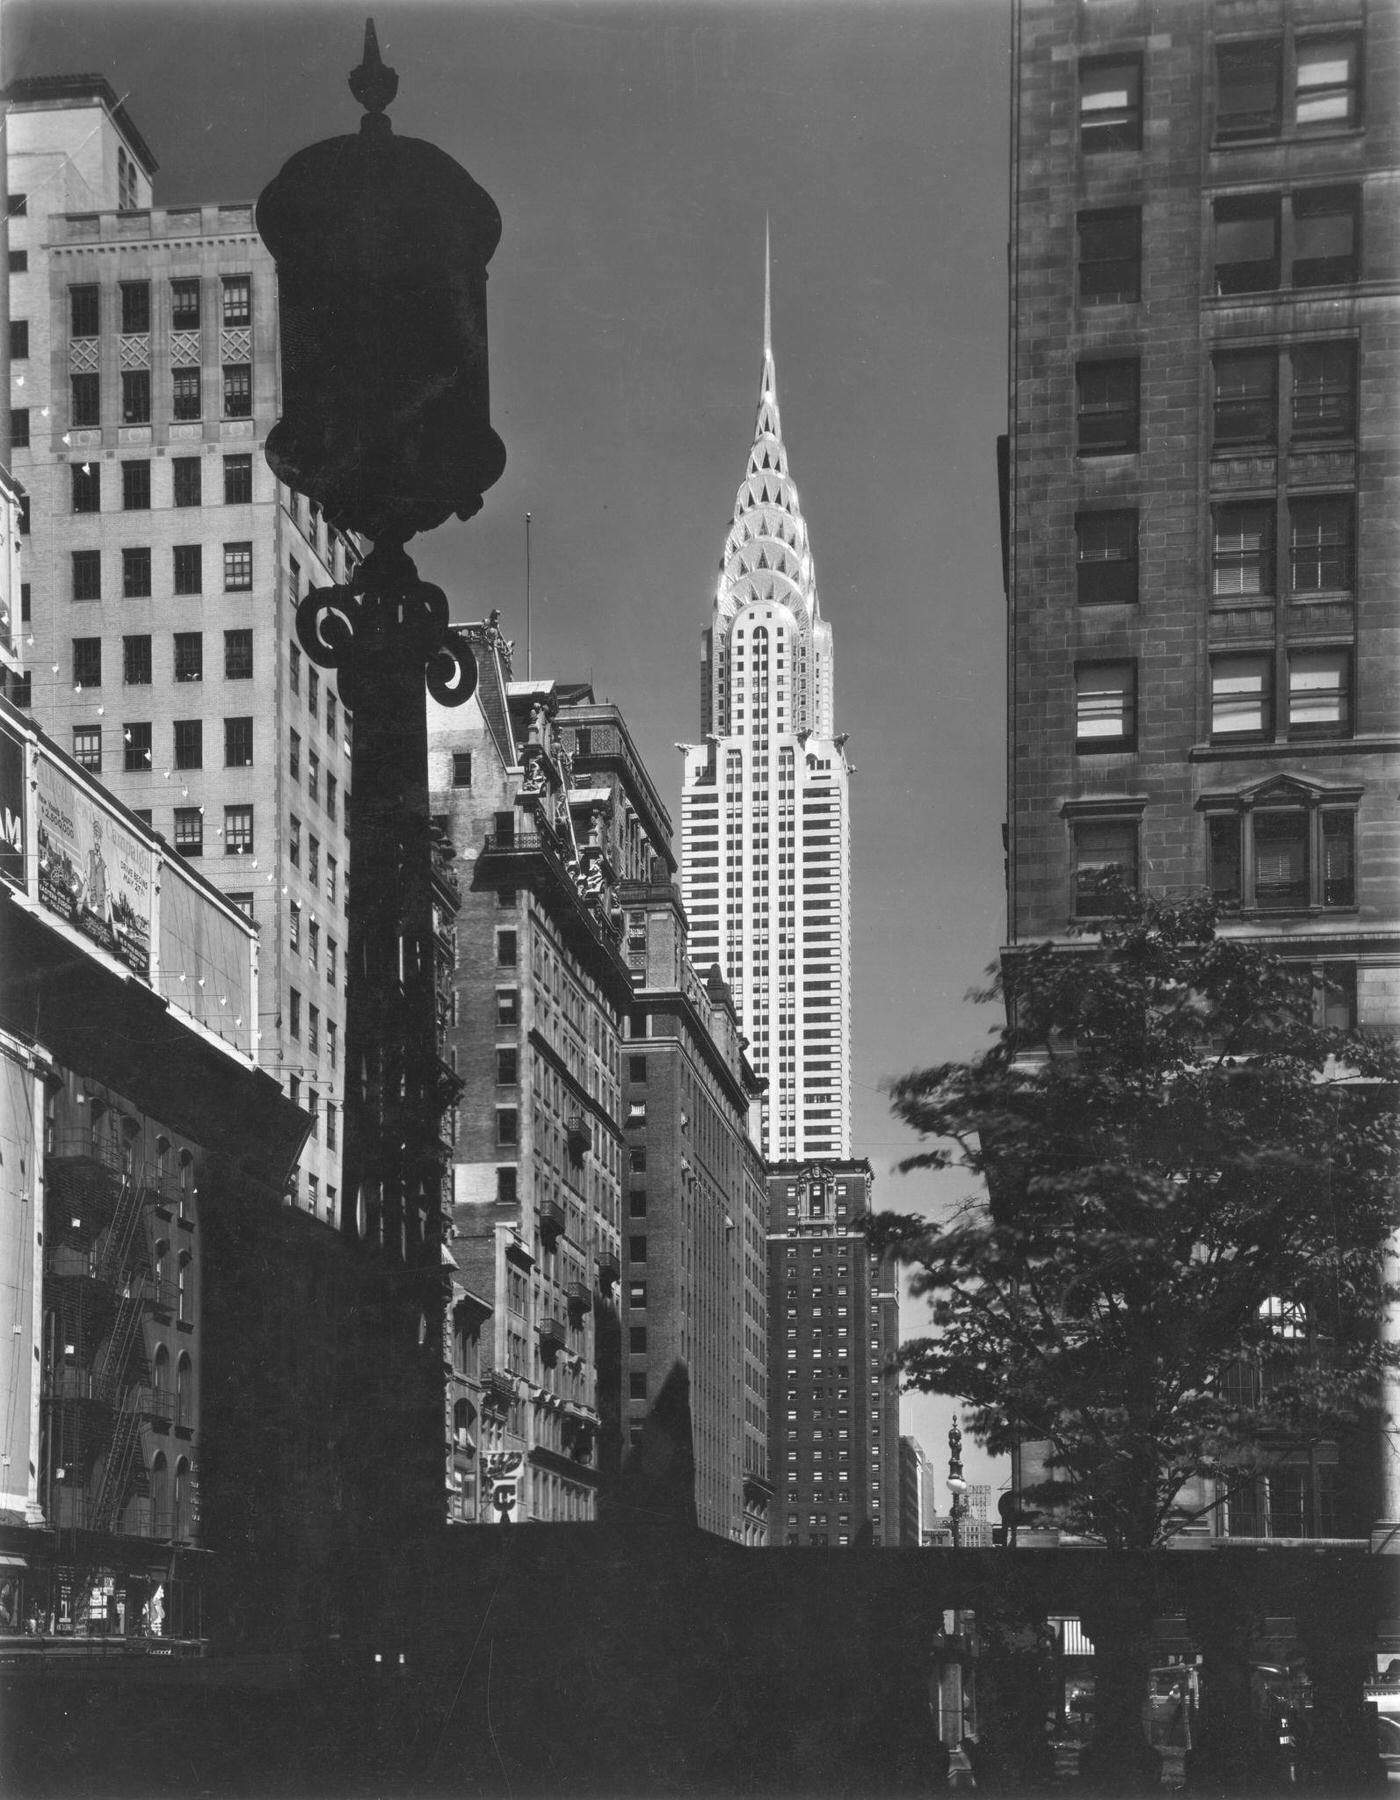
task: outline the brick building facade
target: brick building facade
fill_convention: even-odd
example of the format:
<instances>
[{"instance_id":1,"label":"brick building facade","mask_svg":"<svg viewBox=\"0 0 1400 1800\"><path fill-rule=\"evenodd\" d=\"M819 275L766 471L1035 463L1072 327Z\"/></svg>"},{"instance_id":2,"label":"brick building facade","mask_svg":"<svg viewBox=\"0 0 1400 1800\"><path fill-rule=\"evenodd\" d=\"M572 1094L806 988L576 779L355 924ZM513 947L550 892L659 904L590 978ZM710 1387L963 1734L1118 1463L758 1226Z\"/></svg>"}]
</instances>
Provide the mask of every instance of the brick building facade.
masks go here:
<instances>
[{"instance_id":1,"label":"brick building facade","mask_svg":"<svg viewBox=\"0 0 1400 1800\"><path fill-rule=\"evenodd\" d=\"M898 1296L895 1266L874 1258L856 1221L871 1210L872 1174L868 1161L860 1160L769 1165L770 1446L775 1495L773 1541L788 1546L899 1545L901 1516L898 1376L893 1364L898 1345Z\"/></svg>"}]
</instances>

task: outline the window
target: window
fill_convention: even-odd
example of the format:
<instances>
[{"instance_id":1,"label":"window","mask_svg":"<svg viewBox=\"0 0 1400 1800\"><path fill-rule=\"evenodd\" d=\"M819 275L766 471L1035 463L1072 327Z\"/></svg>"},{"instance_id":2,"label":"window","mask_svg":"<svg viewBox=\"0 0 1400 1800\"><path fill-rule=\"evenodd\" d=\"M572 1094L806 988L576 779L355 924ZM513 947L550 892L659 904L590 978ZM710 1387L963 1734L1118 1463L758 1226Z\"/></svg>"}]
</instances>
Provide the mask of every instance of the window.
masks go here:
<instances>
[{"instance_id":1,"label":"window","mask_svg":"<svg viewBox=\"0 0 1400 1800\"><path fill-rule=\"evenodd\" d=\"M312 800L319 800L320 766L320 759L316 751L312 750L308 755L307 784L308 794Z\"/></svg>"},{"instance_id":2,"label":"window","mask_svg":"<svg viewBox=\"0 0 1400 1800\"><path fill-rule=\"evenodd\" d=\"M328 899L333 902L336 898L337 886L338 864L335 855L327 853L327 869L326 890Z\"/></svg>"},{"instance_id":3,"label":"window","mask_svg":"<svg viewBox=\"0 0 1400 1800\"><path fill-rule=\"evenodd\" d=\"M300 734L292 728L289 732L289 743L288 766L290 777L295 780L300 780L301 744Z\"/></svg>"},{"instance_id":4,"label":"window","mask_svg":"<svg viewBox=\"0 0 1400 1800\"><path fill-rule=\"evenodd\" d=\"M1294 440L1350 438L1354 435L1356 415L1356 372L1355 345L1349 341L1294 346L1291 355L1292 386L1291 429Z\"/></svg>"},{"instance_id":5,"label":"window","mask_svg":"<svg viewBox=\"0 0 1400 1800\"><path fill-rule=\"evenodd\" d=\"M254 673L253 650L253 633L251 629L240 628L235 630L226 630L224 634L224 673L226 679L235 680L251 679Z\"/></svg>"},{"instance_id":6,"label":"window","mask_svg":"<svg viewBox=\"0 0 1400 1800\"><path fill-rule=\"evenodd\" d=\"M468 751L452 753L452 786L463 788L470 788L472 783L472 753Z\"/></svg>"},{"instance_id":7,"label":"window","mask_svg":"<svg viewBox=\"0 0 1400 1800\"><path fill-rule=\"evenodd\" d=\"M226 455L223 460L224 476L224 499L226 505L252 502L252 454Z\"/></svg>"},{"instance_id":8,"label":"window","mask_svg":"<svg viewBox=\"0 0 1400 1800\"><path fill-rule=\"evenodd\" d=\"M1250 196L1217 200L1214 211L1214 240L1215 292L1220 295L1271 290L1279 285L1280 267L1279 243L1280 217L1278 196Z\"/></svg>"},{"instance_id":9,"label":"window","mask_svg":"<svg viewBox=\"0 0 1400 1800\"><path fill-rule=\"evenodd\" d=\"M1213 406L1213 441L1216 448L1244 444L1267 447L1277 442L1277 353L1271 350L1216 355L1213 360L1214 395Z\"/></svg>"},{"instance_id":10,"label":"window","mask_svg":"<svg viewBox=\"0 0 1400 1800\"><path fill-rule=\"evenodd\" d=\"M1290 737L1344 737L1351 733L1352 653L1350 647L1290 649L1288 656L1288 733Z\"/></svg>"},{"instance_id":11,"label":"window","mask_svg":"<svg viewBox=\"0 0 1400 1800\"><path fill-rule=\"evenodd\" d=\"M1080 604L1136 604L1138 597L1138 519L1135 511L1082 513L1076 519L1077 547L1077 597Z\"/></svg>"},{"instance_id":12,"label":"window","mask_svg":"<svg viewBox=\"0 0 1400 1800\"><path fill-rule=\"evenodd\" d=\"M643 1326L630 1326L629 1331L629 1353L634 1354L645 1354L647 1349L647 1328Z\"/></svg>"},{"instance_id":13,"label":"window","mask_svg":"<svg viewBox=\"0 0 1400 1800\"><path fill-rule=\"evenodd\" d=\"M152 680L152 641L149 635L123 637L123 680L125 685L150 685Z\"/></svg>"},{"instance_id":14,"label":"window","mask_svg":"<svg viewBox=\"0 0 1400 1800\"><path fill-rule=\"evenodd\" d=\"M1211 738L1263 738L1272 735L1272 655L1267 652L1216 656L1211 660Z\"/></svg>"},{"instance_id":15,"label":"window","mask_svg":"<svg viewBox=\"0 0 1400 1800\"><path fill-rule=\"evenodd\" d=\"M98 463L71 464L72 509L74 513L98 513L101 509L101 471Z\"/></svg>"},{"instance_id":16,"label":"window","mask_svg":"<svg viewBox=\"0 0 1400 1800\"><path fill-rule=\"evenodd\" d=\"M10 416L11 446L17 449L30 447L30 434L29 408L12 408Z\"/></svg>"},{"instance_id":17,"label":"window","mask_svg":"<svg viewBox=\"0 0 1400 1800\"><path fill-rule=\"evenodd\" d=\"M1080 455L1104 455L1136 451L1138 444L1138 364L1136 359L1080 363L1077 369L1077 448Z\"/></svg>"},{"instance_id":18,"label":"window","mask_svg":"<svg viewBox=\"0 0 1400 1800\"><path fill-rule=\"evenodd\" d=\"M1314 970L1316 986L1315 1023L1323 1029L1336 1030L1353 1030L1357 1023L1357 967L1355 963L1325 962Z\"/></svg>"},{"instance_id":19,"label":"window","mask_svg":"<svg viewBox=\"0 0 1400 1800\"><path fill-rule=\"evenodd\" d=\"M517 966L517 933L513 930L499 930L497 934L497 966Z\"/></svg>"},{"instance_id":20,"label":"window","mask_svg":"<svg viewBox=\"0 0 1400 1800\"><path fill-rule=\"evenodd\" d=\"M74 686L80 688L98 687L102 685L102 641L98 636L72 639L72 676Z\"/></svg>"},{"instance_id":21,"label":"window","mask_svg":"<svg viewBox=\"0 0 1400 1800\"><path fill-rule=\"evenodd\" d=\"M1359 195L1355 188L1304 190L1293 195L1292 286L1313 287L1353 282L1358 279Z\"/></svg>"},{"instance_id":22,"label":"window","mask_svg":"<svg viewBox=\"0 0 1400 1800\"><path fill-rule=\"evenodd\" d=\"M202 415L202 401L201 370L196 367L177 367L172 370L172 407L174 419L178 421L198 420ZM183 461L193 461L196 459L179 459Z\"/></svg>"},{"instance_id":23,"label":"window","mask_svg":"<svg viewBox=\"0 0 1400 1800\"><path fill-rule=\"evenodd\" d=\"M73 427L94 427L100 424L100 378L95 372L70 375L70 420Z\"/></svg>"},{"instance_id":24,"label":"window","mask_svg":"<svg viewBox=\"0 0 1400 1800\"><path fill-rule=\"evenodd\" d=\"M1309 499L1290 499L1290 578L1293 593L1349 591L1352 584L1352 530L1353 504L1349 495Z\"/></svg>"},{"instance_id":25,"label":"window","mask_svg":"<svg viewBox=\"0 0 1400 1800\"><path fill-rule=\"evenodd\" d=\"M151 553L148 546L122 549L123 593L125 598L149 597L151 593Z\"/></svg>"},{"instance_id":26,"label":"window","mask_svg":"<svg viewBox=\"0 0 1400 1800\"><path fill-rule=\"evenodd\" d=\"M629 1170L634 1173L645 1173L647 1168L646 1149L645 1145L632 1145L629 1150Z\"/></svg>"},{"instance_id":27,"label":"window","mask_svg":"<svg viewBox=\"0 0 1400 1800\"><path fill-rule=\"evenodd\" d=\"M312 887L319 886L320 864L320 841L314 834L310 834L308 839L307 878Z\"/></svg>"},{"instance_id":28,"label":"window","mask_svg":"<svg viewBox=\"0 0 1400 1800\"><path fill-rule=\"evenodd\" d=\"M222 322L225 327L250 325L251 321L251 275L235 275L222 278Z\"/></svg>"},{"instance_id":29,"label":"window","mask_svg":"<svg viewBox=\"0 0 1400 1800\"><path fill-rule=\"evenodd\" d=\"M26 273L28 269L28 252L24 250L11 250L9 254L9 270L10 274Z\"/></svg>"},{"instance_id":30,"label":"window","mask_svg":"<svg viewBox=\"0 0 1400 1800\"><path fill-rule=\"evenodd\" d=\"M188 858L203 856L203 813L199 807L178 807L174 813L174 843L178 852Z\"/></svg>"},{"instance_id":31,"label":"window","mask_svg":"<svg viewBox=\"0 0 1400 1800\"><path fill-rule=\"evenodd\" d=\"M202 592L202 546L197 545L178 545L173 547L173 587L175 595L194 595Z\"/></svg>"},{"instance_id":32,"label":"window","mask_svg":"<svg viewBox=\"0 0 1400 1800\"><path fill-rule=\"evenodd\" d=\"M172 460L173 484L173 502L176 507L197 507L202 504L201 461L199 457L177 457Z\"/></svg>"},{"instance_id":33,"label":"window","mask_svg":"<svg viewBox=\"0 0 1400 1800\"><path fill-rule=\"evenodd\" d=\"M308 1010L308 1050L314 1054L319 1054L320 1032L320 1008L312 1003ZM316 1107L313 1089L308 1095L308 1107L315 1117Z\"/></svg>"},{"instance_id":34,"label":"window","mask_svg":"<svg viewBox=\"0 0 1400 1800\"><path fill-rule=\"evenodd\" d=\"M1273 594L1275 585L1274 568L1274 513L1272 505L1249 502L1218 506L1213 510L1212 591L1216 597L1250 597Z\"/></svg>"},{"instance_id":35,"label":"window","mask_svg":"<svg viewBox=\"0 0 1400 1800\"><path fill-rule=\"evenodd\" d=\"M1350 807L1328 807L1314 804L1211 814L1208 819L1212 890L1219 902L1257 910L1301 910L1319 906L1351 908L1355 903L1354 839L1356 818Z\"/></svg>"},{"instance_id":36,"label":"window","mask_svg":"<svg viewBox=\"0 0 1400 1800\"><path fill-rule=\"evenodd\" d=\"M496 1112L496 1143L501 1146L515 1146L518 1142L518 1110L513 1107L497 1107Z\"/></svg>"},{"instance_id":37,"label":"window","mask_svg":"<svg viewBox=\"0 0 1400 1800\"><path fill-rule=\"evenodd\" d=\"M501 1025L517 1025L519 1020L519 995L516 989L501 989L496 992L496 1024Z\"/></svg>"},{"instance_id":38,"label":"window","mask_svg":"<svg viewBox=\"0 0 1400 1800\"><path fill-rule=\"evenodd\" d=\"M1084 819L1073 822L1073 908L1076 918L1104 917L1110 909L1109 898L1104 892L1105 879L1111 872L1130 888L1137 887L1138 827L1136 820L1114 819Z\"/></svg>"},{"instance_id":39,"label":"window","mask_svg":"<svg viewBox=\"0 0 1400 1800\"><path fill-rule=\"evenodd\" d=\"M337 806L338 786L337 777L328 773L326 777L325 790L325 808L329 817L334 820L336 816Z\"/></svg>"},{"instance_id":40,"label":"window","mask_svg":"<svg viewBox=\"0 0 1400 1800\"><path fill-rule=\"evenodd\" d=\"M293 986L289 991L288 1022L289 1034L291 1038L299 1040L301 1035L301 993Z\"/></svg>"},{"instance_id":41,"label":"window","mask_svg":"<svg viewBox=\"0 0 1400 1800\"><path fill-rule=\"evenodd\" d=\"M518 1078L518 1055L515 1047L504 1047L496 1049L496 1085L516 1085Z\"/></svg>"},{"instance_id":42,"label":"window","mask_svg":"<svg viewBox=\"0 0 1400 1800\"><path fill-rule=\"evenodd\" d=\"M1140 299L1141 233L1141 211L1137 208L1079 213L1078 218L1078 294L1081 304L1136 302Z\"/></svg>"},{"instance_id":43,"label":"window","mask_svg":"<svg viewBox=\"0 0 1400 1800\"><path fill-rule=\"evenodd\" d=\"M27 217L27 194L9 194L7 198L7 213L10 218Z\"/></svg>"},{"instance_id":44,"label":"window","mask_svg":"<svg viewBox=\"0 0 1400 1800\"><path fill-rule=\"evenodd\" d=\"M123 462L121 466L122 474L122 504L124 510L148 510L150 506L150 462L145 460Z\"/></svg>"},{"instance_id":45,"label":"window","mask_svg":"<svg viewBox=\"0 0 1400 1800\"><path fill-rule=\"evenodd\" d=\"M1218 46L1217 50L1216 140L1223 143L1277 135L1281 126L1282 74L1282 46L1280 40L1274 39Z\"/></svg>"},{"instance_id":46,"label":"window","mask_svg":"<svg viewBox=\"0 0 1400 1800\"><path fill-rule=\"evenodd\" d=\"M225 806L224 842L226 850L231 853L252 854L254 847L254 810L252 805Z\"/></svg>"},{"instance_id":47,"label":"window","mask_svg":"<svg viewBox=\"0 0 1400 1800\"><path fill-rule=\"evenodd\" d=\"M99 290L96 284L84 284L69 288L70 308L70 337L75 338L86 338L98 336L99 331Z\"/></svg>"},{"instance_id":48,"label":"window","mask_svg":"<svg viewBox=\"0 0 1400 1800\"><path fill-rule=\"evenodd\" d=\"M1359 39L1353 34L1299 40L1296 47L1295 117L1299 131L1333 130L1357 125L1359 118Z\"/></svg>"},{"instance_id":49,"label":"window","mask_svg":"<svg viewBox=\"0 0 1400 1800\"><path fill-rule=\"evenodd\" d=\"M301 868L301 822L294 814L289 817L289 860L293 868Z\"/></svg>"},{"instance_id":50,"label":"window","mask_svg":"<svg viewBox=\"0 0 1400 1800\"><path fill-rule=\"evenodd\" d=\"M95 549L71 552L72 582L72 596L75 601L99 600L101 596L101 571L100 552Z\"/></svg>"},{"instance_id":51,"label":"window","mask_svg":"<svg viewBox=\"0 0 1400 1800\"><path fill-rule=\"evenodd\" d=\"M125 723L123 730L124 756L123 767L128 772L144 772L150 768L152 756L152 725L148 722Z\"/></svg>"},{"instance_id":52,"label":"window","mask_svg":"<svg viewBox=\"0 0 1400 1800\"><path fill-rule=\"evenodd\" d=\"M148 281L120 282L120 300L121 332L128 335L150 333L150 285Z\"/></svg>"},{"instance_id":53,"label":"window","mask_svg":"<svg viewBox=\"0 0 1400 1800\"><path fill-rule=\"evenodd\" d=\"M317 717L319 710L320 684L320 676L318 671L313 668L308 670L307 695L307 708L312 717Z\"/></svg>"},{"instance_id":54,"label":"window","mask_svg":"<svg viewBox=\"0 0 1400 1800\"><path fill-rule=\"evenodd\" d=\"M234 717L224 719L225 753L225 767L250 767L253 763L253 719L249 717Z\"/></svg>"},{"instance_id":55,"label":"window","mask_svg":"<svg viewBox=\"0 0 1400 1800\"><path fill-rule=\"evenodd\" d=\"M10 348L10 356L12 361L26 360L29 355L29 325L27 320L11 321L9 330Z\"/></svg>"},{"instance_id":56,"label":"window","mask_svg":"<svg viewBox=\"0 0 1400 1800\"><path fill-rule=\"evenodd\" d=\"M252 589L252 542L225 543L223 551L224 585L225 591L246 591Z\"/></svg>"},{"instance_id":57,"label":"window","mask_svg":"<svg viewBox=\"0 0 1400 1800\"><path fill-rule=\"evenodd\" d=\"M1138 57L1082 59L1080 64L1079 113L1081 150L1086 153L1139 148L1141 140L1141 61Z\"/></svg>"},{"instance_id":58,"label":"window","mask_svg":"<svg viewBox=\"0 0 1400 1800\"><path fill-rule=\"evenodd\" d=\"M102 763L101 730L96 726L81 726L72 728L73 758L85 769L95 773L101 773Z\"/></svg>"},{"instance_id":59,"label":"window","mask_svg":"<svg viewBox=\"0 0 1400 1800\"><path fill-rule=\"evenodd\" d=\"M151 387L149 370L124 370L121 374L122 422L128 425L149 423L151 416Z\"/></svg>"},{"instance_id":60,"label":"window","mask_svg":"<svg viewBox=\"0 0 1400 1800\"><path fill-rule=\"evenodd\" d=\"M175 720L173 726L174 761L176 769L183 770L199 769L203 767L202 750L202 720Z\"/></svg>"},{"instance_id":61,"label":"window","mask_svg":"<svg viewBox=\"0 0 1400 1800\"><path fill-rule=\"evenodd\" d=\"M171 280L171 325L173 330L180 331L198 330L200 326L200 284L198 278L180 278Z\"/></svg>"},{"instance_id":62,"label":"window","mask_svg":"<svg viewBox=\"0 0 1400 1800\"><path fill-rule=\"evenodd\" d=\"M234 418L250 417L252 412L251 368L248 364L224 365L223 372L223 412L225 417Z\"/></svg>"},{"instance_id":63,"label":"window","mask_svg":"<svg viewBox=\"0 0 1400 1800\"><path fill-rule=\"evenodd\" d=\"M181 632L174 634L174 676L177 681L203 681L203 641L201 632Z\"/></svg>"}]
</instances>

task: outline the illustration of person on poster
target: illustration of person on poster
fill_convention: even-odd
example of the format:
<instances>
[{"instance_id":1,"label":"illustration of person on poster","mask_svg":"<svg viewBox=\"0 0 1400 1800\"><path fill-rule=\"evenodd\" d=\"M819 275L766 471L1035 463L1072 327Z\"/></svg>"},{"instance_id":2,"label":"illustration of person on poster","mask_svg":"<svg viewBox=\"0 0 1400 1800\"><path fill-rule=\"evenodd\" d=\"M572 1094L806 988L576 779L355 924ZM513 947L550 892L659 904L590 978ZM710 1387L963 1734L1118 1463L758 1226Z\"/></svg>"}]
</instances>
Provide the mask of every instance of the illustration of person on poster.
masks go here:
<instances>
[{"instance_id":1,"label":"illustration of person on poster","mask_svg":"<svg viewBox=\"0 0 1400 1800\"><path fill-rule=\"evenodd\" d=\"M115 924L103 848L101 818L94 814L92 821L92 839L88 855L86 877L79 903L109 931L114 931Z\"/></svg>"}]
</instances>

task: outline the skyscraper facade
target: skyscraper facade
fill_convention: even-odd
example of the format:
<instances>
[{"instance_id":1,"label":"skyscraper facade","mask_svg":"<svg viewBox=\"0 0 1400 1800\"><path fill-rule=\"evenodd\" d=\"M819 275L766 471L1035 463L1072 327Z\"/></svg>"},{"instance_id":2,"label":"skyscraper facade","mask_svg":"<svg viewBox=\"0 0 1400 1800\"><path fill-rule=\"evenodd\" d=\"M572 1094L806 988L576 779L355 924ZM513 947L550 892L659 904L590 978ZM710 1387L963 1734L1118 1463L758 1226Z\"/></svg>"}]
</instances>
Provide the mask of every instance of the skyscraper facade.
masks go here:
<instances>
[{"instance_id":1,"label":"skyscraper facade","mask_svg":"<svg viewBox=\"0 0 1400 1800\"><path fill-rule=\"evenodd\" d=\"M1008 934L1011 946L1061 936L1105 906L1095 877L1110 865L1155 894L1210 891L1229 931L1315 969L1318 1021L1394 1030L1400 1022L1394 805L1400 701L1395 675L1394 405L1400 366L1395 212L1400 12L1337 0L1089 5L1073 0L1016 0L1013 31L1009 441L1004 492L1009 615ZM1366 1482L1339 1471L1336 1444L1304 1450L1212 1514L1215 1529L1252 1537L1335 1535L1365 1530ZM1391 1456L1386 1518L1400 1518L1400 1482Z\"/></svg>"},{"instance_id":2,"label":"skyscraper facade","mask_svg":"<svg viewBox=\"0 0 1400 1800\"><path fill-rule=\"evenodd\" d=\"M153 206L151 152L105 79L80 75L25 79L10 87L7 125L12 469L27 495L12 693L63 748L249 915L261 930L256 1029L259 1062L315 1120L294 1182L294 1198L324 1221L339 1216L351 722L330 679L304 662L295 634L295 607L307 588L344 580L358 549L270 474L262 448L279 411L274 265L255 232L251 203Z\"/></svg>"},{"instance_id":3,"label":"skyscraper facade","mask_svg":"<svg viewBox=\"0 0 1400 1800\"><path fill-rule=\"evenodd\" d=\"M896 1547L901 1531L898 1375L892 1364L898 1343L898 1291L894 1264L873 1256L858 1220L871 1210L872 1171L864 1159L771 1165L768 1180L769 1213L770 1433L775 1522L771 1542L788 1546L839 1547L863 1542Z\"/></svg>"},{"instance_id":4,"label":"skyscraper facade","mask_svg":"<svg viewBox=\"0 0 1400 1800\"><path fill-rule=\"evenodd\" d=\"M769 1083L761 1119L760 1144L768 1161L850 1156L850 927L849 770L842 737L835 730L832 628L821 616L811 549L781 431L771 339L771 303L766 289L762 374L754 437L720 564L710 626L702 638L701 743L684 746L681 877L693 960L702 971L717 962L732 989L757 1074Z\"/></svg>"}]
</instances>

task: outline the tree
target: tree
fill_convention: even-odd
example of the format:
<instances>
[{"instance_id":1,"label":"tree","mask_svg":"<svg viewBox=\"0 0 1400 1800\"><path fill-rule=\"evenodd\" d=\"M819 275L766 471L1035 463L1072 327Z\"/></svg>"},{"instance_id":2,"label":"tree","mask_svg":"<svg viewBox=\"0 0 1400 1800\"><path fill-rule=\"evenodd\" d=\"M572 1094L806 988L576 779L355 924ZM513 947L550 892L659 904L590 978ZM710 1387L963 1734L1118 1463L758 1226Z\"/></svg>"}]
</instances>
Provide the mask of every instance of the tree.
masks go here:
<instances>
[{"instance_id":1,"label":"tree","mask_svg":"<svg viewBox=\"0 0 1400 1800\"><path fill-rule=\"evenodd\" d=\"M1021 1495L1108 1548L1147 1548L1164 1541L1217 1493L1253 1481L1280 1451L1338 1435L1379 1405L1382 1307L1398 1298L1382 1272L1399 1138L1394 1104L1400 1057L1389 1038L1316 1026L1314 975L1243 936L1221 935L1209 901L1173 903L1116 890L1110 914L1059 945L1041 944L1009 954L986 997L1005 1001L1009 1023L984 1055L910 1074L893 1086L893 1111L928 1140L901 1168L965 1169L980 1185L944 1227L921 1216L885 1212L869 1222L872 1243L912 1266L912 1292L930 1301L933 1334L904 1344L899 1355L906 1386L962 1398L972 1433L994 1453L1032 1442L1044 1447L1048 1478ZM1125 1744L1143 1691L1132 1656L1122 1666Z\"/></svg>"}]
</instances>

